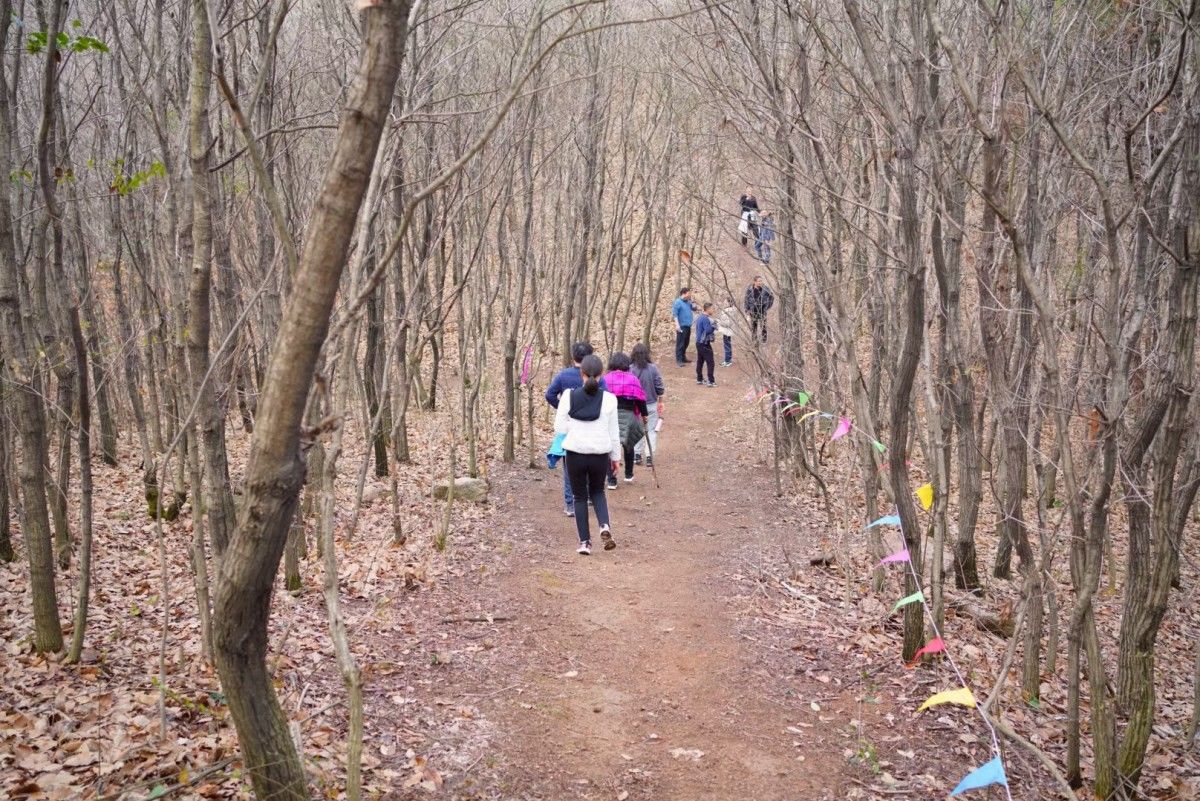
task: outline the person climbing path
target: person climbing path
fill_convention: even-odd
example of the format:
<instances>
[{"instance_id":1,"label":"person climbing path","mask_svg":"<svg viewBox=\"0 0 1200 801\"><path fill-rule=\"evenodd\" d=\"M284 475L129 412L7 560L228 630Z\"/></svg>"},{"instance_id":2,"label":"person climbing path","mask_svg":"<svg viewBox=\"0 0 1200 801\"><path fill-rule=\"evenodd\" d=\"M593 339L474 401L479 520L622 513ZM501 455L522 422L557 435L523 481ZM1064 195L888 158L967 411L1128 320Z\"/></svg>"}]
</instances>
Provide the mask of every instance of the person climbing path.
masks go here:
<instances>
[{"instance_id":1,"label":"person climbing path","mask_svg":"<svg viewBox=\"0 0 1200 801\"><path fill-rule=\"evenodd\" d=\"M604 366L600 358L590 353L582 359L579 371L582 386L563 394L558 405L555 421L555 433L565 435L562 445L565 452L565 465L574 499L574 514L579 541L578 554L590 555L592 550L588 511L589 499L595 512L604 548L609 551L616 547L611 531L605 487L609 466L615 471L622 452L618 423L616 396L601 388L600 379Z\"/></svg>"}]
</instances>

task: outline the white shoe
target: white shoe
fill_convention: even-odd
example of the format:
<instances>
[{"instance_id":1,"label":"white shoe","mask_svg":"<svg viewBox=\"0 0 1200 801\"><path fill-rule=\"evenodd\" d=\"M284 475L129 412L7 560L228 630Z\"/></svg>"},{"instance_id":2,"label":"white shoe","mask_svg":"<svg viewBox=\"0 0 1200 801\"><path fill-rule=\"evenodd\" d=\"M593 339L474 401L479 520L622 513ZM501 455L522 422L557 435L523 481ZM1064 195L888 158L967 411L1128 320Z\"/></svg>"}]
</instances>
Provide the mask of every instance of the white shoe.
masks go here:
<instances>
[{"instance_id":1,"label":"white shoe","mask_svg":"<svg viewBox=\"0 0 1200 801\"><path fill-rule=\"evenodd\" d=\"M624 477L624 483L629 484L633 483L634 479L633 477Z\"/></svg>"},{"instance_id":2,"label":"white shoe","mask_svg":"<svg viewBox=\"0 0 1200 801\"><path fill-rule=\"evenodd\" d=\"M591 544L590 540L582 542L576 552L581 555L591 555Z\"/></svg>"}]
</instances>

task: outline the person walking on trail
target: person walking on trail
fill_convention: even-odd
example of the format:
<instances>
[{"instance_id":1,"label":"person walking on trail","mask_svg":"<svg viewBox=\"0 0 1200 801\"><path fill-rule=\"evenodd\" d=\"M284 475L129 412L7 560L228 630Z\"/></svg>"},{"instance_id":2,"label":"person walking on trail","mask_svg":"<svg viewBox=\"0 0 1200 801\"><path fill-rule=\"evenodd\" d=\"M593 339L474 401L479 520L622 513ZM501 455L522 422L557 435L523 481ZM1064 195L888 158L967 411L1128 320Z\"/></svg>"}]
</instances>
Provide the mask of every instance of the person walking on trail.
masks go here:
<instances>
[{"instance_id":1,"label":"person walking on trail","mask_svg":"<svg viewBox=\"0 0 1200 801\"><path fill-rule=\"evenodd\" d=\"M696 347L697 351L696 368L697 384L715 388L713 342L715 337L716 327L711 317L715 305L708 301L703 305L703 309L696 321ZM703 371L707 365L708 382L703 381Z\"/></svg>"},{"instance_id":2,"label":"person walking on trail","mask_svg":"<svg viewBox=\"0 0 1200 801\"><path fill-rule=\"evenodd\" d=\"M750 320L752 340L761 340L764 344L767 340L767 314L774 302L774 296L771 290L765 285L762 275L754 276L753 283L746 288L744 303L744 309Z\"/></svg>"},{"instance_id":3,"label":"person walking on trail","mask_svg":"<svg viewBox=\"0 0 1200 801\"><path fill-rule=\"evenodd\" d=\"M722 337L724 351L721 367L730 367L733 362L733 356L732 341L739 314L734 304L733 297L728 297L726 306L717 314L717 329Z\"/></svg>"},{"instance_id":4,"label":"person walking on trail","mask_svg":"<svg viewBox=\"0 0 1200 801\"><path fill-rule=\"evenodd\" d=\"M630 370L640 381L645 397L648 410L646 421L646 437L637 443L634 454L634 464L644 464L648 467L653 466L653 456L657 451L658 434L657 430L663 415L663 399L665 388L661 372L653 361L647 343L638 343L632 350L630 355L631 363ZM649 454L645 453L648 446Z\"/></svg>"},{"instance_id":5,"label":"person walking on trail","mask_svg":"<svg viewBox=\"0 0 1200 801\"><path fill-rule=\"evenodd\" d=\"M740 196L739 201L740 211L744 213L751 210L759 211L759 206L757 200L750 187L746 187L745 193Z\"/></svg>"},{"instance_id":6,"label":"person walking on trail","mask_svg":"<svg viewBox=\"0 0 1200 801\"><path fill-rule=\"evenodd\" d=\"M676 339L675 356L677 367L691 362L687 357L687 349L691 334L691 329L694 318L690 287L682 287L672 307L672 315L676 330Z\"/></svg>"},{"instance_id":7,"label":"person walking on trail","mask_svg":"<svg viewBox=\"0 0 1200 801\"><path fill-rule=\"evenodd\" d=\"M630 372L631 358L622 352L616 352L610 357L605 378L608 390L617 396L619 432L622 445L625 483L632 483L634 479L634 453L636 445L644 438L648 416L647 399L639 378ZM616 489L614 480L609 485L609 489Z\"/></svg>"},{"instance_id":8,"label":"person walking on trail","mask_svg":"<svg viewBox=\"0 0 1200 801\"><path fill-rule=\"evenodd\" d=\"M754 239L757 248L759 232L759 212L753 208L742 213L742 217L739 226L739 232L741 236L741 245L745 248L749 239Z\"/></svg>"},{"instance_id":9,"label":"person walking on trail","mask_svg":"<svg viewBox=\"0 0 1200 801\"><path fill-rule=\"evenodd\" d=\"M758 236L755 243L755 252L758 259L765 265L769 265L772 257L771 244L775 237L775 233L773 215L769 212L762 215L758 229Z\"/></svg>"},{"instance_id":10,"label":"person walking on trail","mask_svg":"<svg viewBox=\"0 0 1200 801\"><path fill-rule=\"evenodd\" d=\"M580 372L582 361L594 352L593 346L588 341L580 341L572 345L571 352L574 366L565 368L555 375L545 393L545 400L552 407L559 408L560 400L564 393L582 386L584 382ZM575 516L575 498L568 473L564 468L563 479L564 514L569 517ZM601 378L599 384L601 389L605 389L605 379Z\"/></svg>"},{"instance_id":11,"label":"person walking on trail","mask_svg":"<svg viewBox=\"0 0 1200 801\"><path fill-rule=\"evenodd\" d=\"M589 499L596 515L601 540L606 551L617 547L611 533L610 521L605 492L606 477L610 470L615 470L622 451L620 439L616 396L602 388L600 377L604 367L599 357L589 354L582 359L578 372L582 385L563 394L555 416L555 433L565 435L562 445L565 452L566 473L569 477L574 496L575 520L579 541L578 554L590 555L592 550L588 511Z\"/></svg>"}]
</instances>

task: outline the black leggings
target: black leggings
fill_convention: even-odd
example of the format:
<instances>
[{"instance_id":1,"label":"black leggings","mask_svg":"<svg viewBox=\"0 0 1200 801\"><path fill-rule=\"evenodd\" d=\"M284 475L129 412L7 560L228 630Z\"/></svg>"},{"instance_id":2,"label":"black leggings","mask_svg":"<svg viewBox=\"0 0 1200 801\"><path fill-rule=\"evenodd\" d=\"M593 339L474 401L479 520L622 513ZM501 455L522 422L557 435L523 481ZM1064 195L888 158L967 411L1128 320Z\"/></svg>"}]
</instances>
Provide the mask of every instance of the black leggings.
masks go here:
<instances>
[{"instance_id":1,"label":"black leggings","mask_svg":"<svg viewBox=\"0 0 1200 801\"><path fill-rule=\"evenodd\" d=\"M590 542L590 533L588 515L588 503L589 497L595 511L598 523L603 527L610 523L605 493L605 482L611 466L609 454L584 454L566 451L565 462L574 498L575 519L578 535L581 542Z\"/></svg>"}]
</instances>

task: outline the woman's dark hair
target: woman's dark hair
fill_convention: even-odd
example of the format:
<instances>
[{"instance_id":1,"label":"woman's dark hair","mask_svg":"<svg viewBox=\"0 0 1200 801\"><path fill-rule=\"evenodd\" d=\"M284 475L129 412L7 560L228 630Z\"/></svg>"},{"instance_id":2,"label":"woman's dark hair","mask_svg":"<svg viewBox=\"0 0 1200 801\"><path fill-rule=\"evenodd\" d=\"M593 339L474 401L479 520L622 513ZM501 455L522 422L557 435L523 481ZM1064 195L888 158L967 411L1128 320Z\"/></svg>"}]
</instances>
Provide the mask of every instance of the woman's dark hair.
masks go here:
<instances>
[{"instance_id":1,"label":"woman's dark hair","mask_svg":"<svg viewBox=\"0 0 1200 801\"><path fill-rule=\"evenodd\" d=\"M605 368L600 358L593 354L589 354L583 358L580 367L583 375L586 379L583 387L587 395L595 395L599 388L599 378Z\"/></svg>"},{"instance_id":2,"label":"woman's dark hair","mask_svg":"<svg viewBox=\"0 0 1200 801\"><path fill-rule=\"evenodd\" d=\"M607 367L608 371L626 371L630 368L631 361L629 356L622 352L614 352L610 357Z\"/></svg>"},{"instance_id":3,"label":"woman's dark hair","mask_svg":"<svg viewBox=\"0 0 1200 801\"><path fill-rule=\"evenodd\" d=\"M639 343L635 345L630 354L631 362L639 367L639 369L644 369L651 363L652 359L648 346L644 343Z\"/></svg>"}]
</instances>

